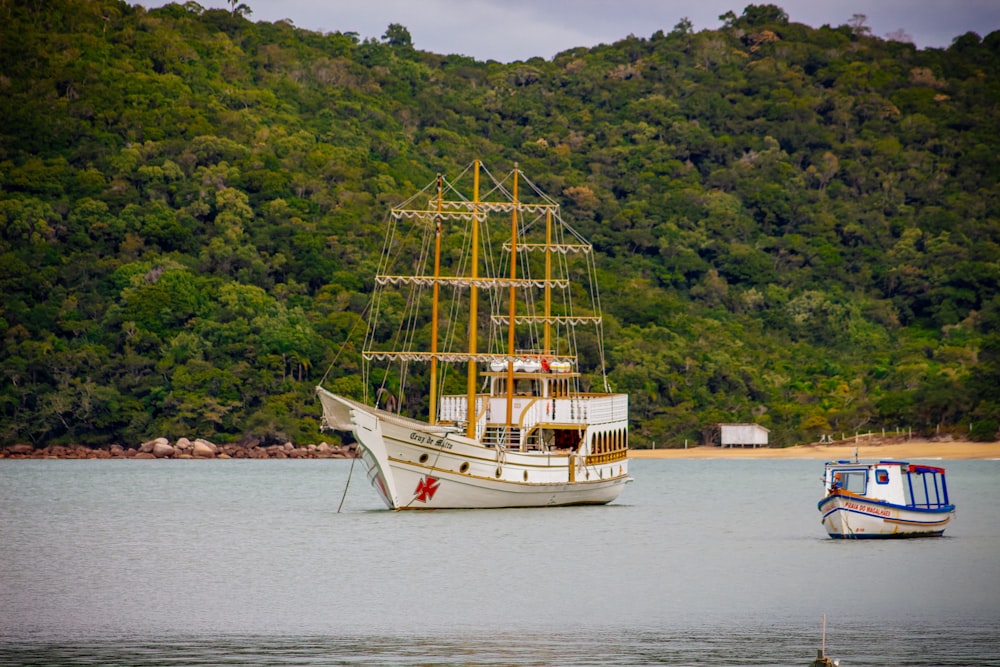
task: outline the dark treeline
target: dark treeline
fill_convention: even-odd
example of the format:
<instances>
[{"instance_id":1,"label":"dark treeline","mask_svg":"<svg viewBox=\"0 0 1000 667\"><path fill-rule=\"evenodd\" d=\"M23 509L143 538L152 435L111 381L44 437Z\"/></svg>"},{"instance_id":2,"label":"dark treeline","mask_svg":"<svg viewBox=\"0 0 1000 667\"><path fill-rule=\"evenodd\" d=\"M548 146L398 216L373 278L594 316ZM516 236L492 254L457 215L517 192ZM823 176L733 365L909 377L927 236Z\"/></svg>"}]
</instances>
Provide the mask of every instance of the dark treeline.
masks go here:
<instances>
[{"instance_id":1,"label":"dark treeline","mask_svg":"<svg viewBox=\"0 0 1000 667\"><path fill-rule=\"evenodd\" d=\"M443 172L452 173L476 157L502 169L517 163L546 191L555 195L600 254L613 388L632 395L634 446L695 442L715 422L756 421L768 427L778 445L902 425L929 434L941 428L978 439L996 438L1000 401L1000 32L960 35L944 50L873 37L859 16L839 27L798 25L772 4L723 15L718 29L695 33L686 19L650 35L511 64L417 51L405 26L391 23L381 40L299 29L287 22L253 22L245 11L204 10L196 2L148 10L112 0L18 0L0 5L0 443L137 443L157 436L306 443L322 440L312 388L329 369L326 384L357 396L361 318L375 270L385 210Z\"/></svg>"}]
</instances>

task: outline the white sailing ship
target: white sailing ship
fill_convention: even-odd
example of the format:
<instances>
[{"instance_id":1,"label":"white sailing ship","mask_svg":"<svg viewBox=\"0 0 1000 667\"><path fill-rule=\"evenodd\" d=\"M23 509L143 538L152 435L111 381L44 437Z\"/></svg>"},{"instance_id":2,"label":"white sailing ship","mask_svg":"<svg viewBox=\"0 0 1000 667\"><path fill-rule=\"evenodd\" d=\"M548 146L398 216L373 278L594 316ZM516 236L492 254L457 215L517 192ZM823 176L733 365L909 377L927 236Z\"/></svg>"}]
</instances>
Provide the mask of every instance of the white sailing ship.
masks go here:
<instances>
[{"instance_id":1,"label":"white sailing ship","mask_svg":"<svg viewBox=\"0 0 1000 667\"><path fill-rule=\"evenodd\" d=\"M557 203L539 190L518 168L497 179L477 160L453 181L441 177L388 215L386 240L368 317L369 329L363 352L362 384L369 396L347 397L318 386L324 427L352 433L372 484L389 509L490 508L604 504L615 500L628 481L628 395L611 392L604 369L603 330L593 248L565 222Z\"/></svg>"}]
</instances>

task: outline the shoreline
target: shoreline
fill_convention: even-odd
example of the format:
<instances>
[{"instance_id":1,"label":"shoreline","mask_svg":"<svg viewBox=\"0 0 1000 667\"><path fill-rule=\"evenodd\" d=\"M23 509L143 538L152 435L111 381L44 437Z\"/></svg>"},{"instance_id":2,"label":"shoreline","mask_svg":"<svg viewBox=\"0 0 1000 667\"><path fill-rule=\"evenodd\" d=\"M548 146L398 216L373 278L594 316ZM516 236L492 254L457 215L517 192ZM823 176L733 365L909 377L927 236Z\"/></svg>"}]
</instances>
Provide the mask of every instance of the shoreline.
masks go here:
<instances>
[{"instance_id":1,"label":"shoreline","mask_svg":"<svg viewBox=\"0 0 1000 667\"><path fill-rule=\"evenodd\" d=\"M1000 442L975 442L960 440L929 439L873 438L856 442L852 439L831 443L814 443L783 447L723 447L712 445L702 445L686 448L630 449L627 456L632 459L789 459L854 460L856 450L858 460L1000 460ZM296 447L290 443L262 447L233 444L216 445L202 440L191 442L182 437L174 446L167 445L166 439L144 443L136 449L113 445L106 449L96 449L80 446L52 446L36 449L28 445L18 445L0 449L0 459L48 458L53 459L150 459L305 458L353 458L357 455L354 446L330 445L326 443Z\"/></svg>"},{"instance_id":2,"label":"shoreline","mask_svg":"<svg viewBox=\"0 0 1000 667\"><path fill-rule=\"evenodd\" d=\"M858 460L897 460L926 459L957 460L983 460L1000 459L1000 442L940 441L913 439L908 441L883 443L874 442L821 444L817 443L780 448L766 447L734 447L724 448L712 445L701 445L689 448L659 449L634 449L629 451L629 457L635 459L798 459L853 460L856 448Z\"/></svg>"},{"instance_id":3,"label":"shoreline","mask_svg":"<svg viewBox=\"0 0 1000 667\"><path fill-rule=\"evenodd\" d=\"M355 445L330 445L325 442L297 447L291 443L263 446L253 443L227 443L219 445L200 438L193 441L182 437L171 444L165 437L145 442L136 447L124 447L116 443L100 449L84 446L53 445L37 448L27 444L19 444L0 449L0 459L110 459L114 460L171 459L283 459L292 458L309 459L356 458L357 452Z\"/></svg>"}]
</instances>

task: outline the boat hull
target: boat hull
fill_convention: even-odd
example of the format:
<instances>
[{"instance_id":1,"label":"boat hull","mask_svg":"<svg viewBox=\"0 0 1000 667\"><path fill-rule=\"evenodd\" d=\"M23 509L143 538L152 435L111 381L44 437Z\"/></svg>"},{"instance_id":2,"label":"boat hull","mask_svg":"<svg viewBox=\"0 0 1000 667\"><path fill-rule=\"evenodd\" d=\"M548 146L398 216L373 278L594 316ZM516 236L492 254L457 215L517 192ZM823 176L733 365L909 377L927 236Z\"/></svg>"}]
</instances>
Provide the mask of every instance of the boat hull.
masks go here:
<instances>
[{"instance_id":1,"label":"boat hull","mask_svg":"<svg viewBox=\"0 0 1000 667\"><path fill-rule=\"evenodd\" d=\"M955 509L953 505L930 509L907 507L848 493L835 491L818 503L823 525L830 537L840 539L931 537L942 536L947 525L954 516Z\"/></svg>"},{"instance_id":2,"label":"boat hull","mask_svg":"<svg viewBox=\"0 0 1000 667\"><path fill-rule=\"evenodd\" d=\"M449 428L426 424L369 407L318 388L327 426L353 432L370 482L389 509L473 509L604 504L614 501L629 481L627 457L602 457L599 463L582 456L564 453L520 452L485 446Z\"/></svg>"}]
</instances>

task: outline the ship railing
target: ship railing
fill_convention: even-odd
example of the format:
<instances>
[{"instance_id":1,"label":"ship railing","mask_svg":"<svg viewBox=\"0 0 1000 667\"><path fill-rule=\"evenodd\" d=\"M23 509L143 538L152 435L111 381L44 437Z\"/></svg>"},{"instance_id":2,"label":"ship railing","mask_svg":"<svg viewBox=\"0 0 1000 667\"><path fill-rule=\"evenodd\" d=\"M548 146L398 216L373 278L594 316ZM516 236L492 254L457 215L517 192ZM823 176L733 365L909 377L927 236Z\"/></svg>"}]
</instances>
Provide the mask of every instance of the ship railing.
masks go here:
<instances>
[{"instance_id":1,"label":"ship railing","mask_svg":"<svg viewBox=\"0 0 1000 667\"><path fill-rule=\"evenodd\" d=\"M438 412L438 419L439 423L453 424L464 428L468 421L467 417L468 399L465 394L449 395L440 397ZM475 428L475 437L480 440L484 435L486 428L486 395L478 395L475 400L476 421Z\"/></svg>"},{"instance_id":2,"label":"ship railing","mask_svg":"<svg viewBox=\"0 0 1000 667\"><path fill-rule=\"evenodd\" d=\"M514 422L522 428L529 429L539 424L583 425L619 422L628 420L628 394L600 394L594 395L580 394L566 397L543 398L539 397L517 397L518 401L528 401L527 405L519 407L515 405ZM481 435L486 423L506 423L507 402L505 398L491 397L481 395L476 397L477 431ZM439 421L458 424L467 422L467 399L465 395L447 395L440 398Z\"/></svg>"},{"instance_id":3,"label":"ship railing","mask_svg":"<svg viewBox=\"0 0 1000 667\"><path fill-rule=\"evenodd\" d=\"M603 395L588 395L584 394L570 397L543 399L543 402L551 402L551 409L546 408L546 421L564 424L597 424L628 420L628 398L627 394Z\"/></svg>"},{"instance_id":4,"label":"ship railing","mask_svg":"<svg viewBox=\"0 0 1000 667\"><path fill-rule=\"evenodd\" d=\"M593 465L604 464L626 459L628 456L628 448L620 448L609 452L597 454L591 454L586 456L585 461L586 465Z\"/></svg>"},{"instance_id":5,"label":"ship railing","mask_svg":"<svg viewBox=\"0 0 1000 667\"><path fill-rule=\"evenodd\" d=\"M468 400L466 395L462 394L440 396L438 419L442 422L463 423L467 422L467 416ZM483 397L477 395L476 402L476 412L479 413L482 407Z\"/></svg>"},{"instance_id":6,"label":"ship railing","mask_svg":"<svg viewBox=\"0 0 1000 667\"><path fill-rule=\"evenodd\" d=\"M521 430L517 427L509 428L505 426L494 426L486 428L483 436L480 441L484 445L488 447L494 447L508 449L519 449L521 446Z\"/></svg>"}]
</instances>

